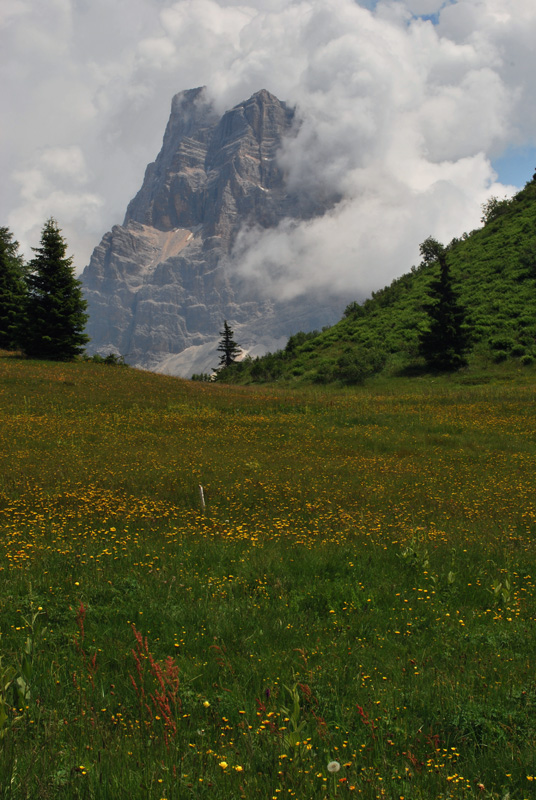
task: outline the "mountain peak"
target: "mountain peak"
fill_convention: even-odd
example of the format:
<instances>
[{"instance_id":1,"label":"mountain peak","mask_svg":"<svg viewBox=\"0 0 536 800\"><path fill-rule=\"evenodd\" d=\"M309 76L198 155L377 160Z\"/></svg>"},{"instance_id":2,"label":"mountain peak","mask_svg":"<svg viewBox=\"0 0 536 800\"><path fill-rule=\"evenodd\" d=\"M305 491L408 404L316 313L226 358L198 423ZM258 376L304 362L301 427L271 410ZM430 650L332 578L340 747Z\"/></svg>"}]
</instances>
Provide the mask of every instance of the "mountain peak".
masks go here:
<instances>
[{"instance_id":1,"label":"mountain peak","mask_svg":"<svg viewBox=\"0 0 536 800\"><path fill-rule=\"evenodd\" d=\"M187 368L188 359L181 354L188 348L202 347L218 336L223 318L232 321L243 347L257 353L273 348L279 338L284 340L296 329L318 328L335 321L349 299L305 297L294 303L275 303L271 299L254 297L254 290L237 277L232 268L233 246L241 229L273 228L285 219L302 219L326 211L316 200L290 193L276 154L285 138L293 134L294 111L264 88L222 115L217 112L205 86L176 93L172 100L171 111L159 155L147 168L142 187L127 208L124 223L105 235L82 276L91 315L88 330L95 351L111 345L136 365L152 368L179 356L181 375Z\"/></svg>"},{"instance_id":2,"label":"mountain peak","mask_svg":"<svg viewBox=\"0 0 536 800\"><path fill-rule=\"evenodd\" d=\"M256 101L262 103L271 103L279 105L284 104L274 95L265 89L261 89L253 94L244 104L255 100Z\"/></svg>"},{"instance_id":3,"label":"mountain peak","mask_svg":"<svg viewBox=\"0 0 536 800\"><path fill-rule=\"evenodd\" d=\"M204 226L207 234L223 236L229 244L232 240L237 201L241 207L238 215L252 218L258 203L243 203L244 195L251 195L259 186L265 193L282 186L282 174L275 162L276 152L285 136L290 133L294 112L264 88L219 117L204 86L175 94L161 150L155 162L147 167L142 187L128 207L124 222L134 221L163 230ZM272 213L263 225L275 224L276 218Z\"/></svg>"}]
</instances>

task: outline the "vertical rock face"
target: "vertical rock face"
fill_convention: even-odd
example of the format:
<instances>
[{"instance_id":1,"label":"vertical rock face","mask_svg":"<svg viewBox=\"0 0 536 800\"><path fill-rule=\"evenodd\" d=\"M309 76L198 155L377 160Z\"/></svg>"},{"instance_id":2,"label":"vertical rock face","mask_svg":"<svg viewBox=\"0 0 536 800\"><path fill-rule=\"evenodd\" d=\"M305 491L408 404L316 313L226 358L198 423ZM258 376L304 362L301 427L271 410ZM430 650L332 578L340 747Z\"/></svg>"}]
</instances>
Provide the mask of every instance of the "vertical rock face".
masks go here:
<instances>
[{"instance_id":1,"label":"vertical rock face","mask_svg":"<svg viewBox=\"0 0 536 800\"><path fill-rule=\"evenodd\" d=\"M164 136L163 147L155 163L148 166L142 188L128 207L124 224L134 221L162 230L204 226L204 238L221 237L223 245L228 245L236 222L251 220L266 227L277 224L288 204L282 174L276 164L275 156L282 139L290 131L294 113L266 91L262 91L217 119L204 89L195 89L176 95L173 100L171 116Z\"/></svg>"},{"instance_id":2,"label":"vertical rock face","mask_svg":"<svg viewBox=\"0 0 536 800\"><path fill-rule=\"evenodd\" d=\"M298 301L280 303L256 297L233 275L228 256L241 226L274 227L284 218L303 219L324 211L309 200L287 191L284 175L275 158L284 137L291 135L295 112L264 89L222 115L217 114L203 87L182 92L174 97L162 148L155 162L147 167L142 187L128 207L123 225L114 227L96 247L82 277L90 317L88 327L92 351L121 353L133 365L186 376L217 365L216 348L224 318L232 324L238 343L254 355L282 346L291 333L324 326L338 319L345 301L339 298L323 304L313 297L302 296Z\"/></svg>"}]
</instances>

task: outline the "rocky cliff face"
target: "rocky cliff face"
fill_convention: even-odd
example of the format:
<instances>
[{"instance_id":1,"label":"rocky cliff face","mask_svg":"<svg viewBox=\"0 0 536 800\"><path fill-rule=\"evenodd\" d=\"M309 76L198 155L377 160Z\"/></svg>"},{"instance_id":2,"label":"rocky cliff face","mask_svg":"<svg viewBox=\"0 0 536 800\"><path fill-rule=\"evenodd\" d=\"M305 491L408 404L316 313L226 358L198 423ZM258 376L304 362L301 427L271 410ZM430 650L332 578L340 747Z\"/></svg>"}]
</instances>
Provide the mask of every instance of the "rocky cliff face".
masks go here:
<instances>
[{"instance_id":1,"label":"rocky cliff face","mask_svg":"<svg viewBox=\"0 0 536 800\"><path fill-rule=\"evenodd\" d=\"M340 317L345 299L335 297L328 301L305 296L286 304L257 297L234 275L230 258L233 243L242 225L272 227L285 218L303 219L326 211L309 199L288 193L276 156L283 138L292 134L294 111L264 89L220 117L214 109L203 87L180 93L174 97L162 148L155 162L147 167L142 187L128 207L123 225L114 227L97 246L81 278L90 316L88 327L92 351L121 353L133 365L188 377L192 372L207 371L217 364L216 349L224 318L228 320L240 345L254 356L283 345L291 333L329 325Z\"/></svg>"}]
</instances>

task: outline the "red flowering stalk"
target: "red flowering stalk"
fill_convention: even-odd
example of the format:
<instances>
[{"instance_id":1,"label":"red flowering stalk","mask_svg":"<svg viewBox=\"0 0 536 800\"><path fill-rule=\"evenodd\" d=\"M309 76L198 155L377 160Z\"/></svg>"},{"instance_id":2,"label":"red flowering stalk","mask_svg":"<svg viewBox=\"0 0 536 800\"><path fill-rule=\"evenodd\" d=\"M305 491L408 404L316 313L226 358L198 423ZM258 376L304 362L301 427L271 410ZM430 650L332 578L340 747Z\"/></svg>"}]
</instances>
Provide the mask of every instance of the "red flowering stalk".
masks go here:
<instances>
[{"instance_id":1,"label":"red flowering stalk","mask_svg":"<svg viewBox=\"0 0 536 800\"><path fill-rule=\"evenodd\" d=\"M374 731L377 727L374 723L368 716L362 707L356 704L357 710L364 724L370 728L372 739L375 740L376 738Z\"/></svg>"},{"instance_id":2,"label":"red flowering stalk","mask_svg":"<svg viewBox=\"0 0 536 800\"><path fill-rule=\"evenodd\" d=\"M181 702L178 695L179 683L179 670L173 658L168 656L163 665L155 659L150 651L147 639L132 624L132 628L136 641L136 647L131 650L135 662L137 679L130 673L130 679L140 701L140 707L148 712L151 720L155 719L153 707L157 718L163 719L164 729L164 740L167 746L169 742L168 735L175 737L177 733L176 713L181 707ZM145 688L150 676L157 684L153 692Z\"/></svg>"}]
</instances>

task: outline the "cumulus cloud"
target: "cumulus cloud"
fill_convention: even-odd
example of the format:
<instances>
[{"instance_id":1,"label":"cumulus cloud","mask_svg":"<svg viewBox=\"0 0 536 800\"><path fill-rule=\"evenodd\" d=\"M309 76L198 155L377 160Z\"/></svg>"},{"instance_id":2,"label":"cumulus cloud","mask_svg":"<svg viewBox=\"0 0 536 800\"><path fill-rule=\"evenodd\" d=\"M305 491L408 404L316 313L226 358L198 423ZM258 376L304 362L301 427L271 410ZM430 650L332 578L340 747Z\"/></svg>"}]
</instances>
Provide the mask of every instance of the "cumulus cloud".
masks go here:
<instances>
[{"instance_id":1,"label":"cumulus cloud","mask_svg":"<svg viewBox=\"0 0 536 800\"><path fill-rule=\"evenodd\" d=\"M35 156L31 167L13 172L12 182L18 189L21 204L10 213L9 221L18 238L25 242L39 242L43 222L52 215L60 222L63 228L69 228L70 234L68 241L70 252L84 252L96 245L90 232L98 223L103 202L98 195L87 190L88 172L83 153L79 147L74 146L42 148Z\"/></svg>"},{"instance_id":2,"label":"cumulus cloud","mask_svg":"<svg viewBox=\"0 0 536 800\"><path fill-rule=\"evenodd\" d=\"M1 223L10 225L28 253L48 215L56 216L81 268L106 229L121 221L127 204L139 187L145 167L159 149L173 93L206 84L222 111L263 87L295 106L302 124L279 156L295 190L324 195L336 193L343 198L324 218L297 224L288 221L273 231L243 231L237 244L235 267L242 275L261 277L265 290L279 296L296 296L305 286L350 289L359 297L405 271L418 259L418 243L431 234L445 241L479 224L481 203L492 194L509 195L515 188L499 184L491 162L509 148L535 146L536 119L535 52L536 6L531 0L248 0L4 0L0 14L0 87L4 117L0 138L0 164L4 186L0 207Z\"/></svg>"},{"instance_id":3,"label":"cumulus cloud","mask_svg":"<svg viewBox=\"0 0 536 800\"><path fill-rule=\"evenodd\" d=\"M491 194L511 194L515 188L498 184L489 159L515 137L514 124L521 87L509 87L501 74L499 53L490 40L460 43L441 35L440 27L405 14L401 5L384 3L375 16L351 3L342 2L321 8L312 4L296 39L309 56L300 77L298 111L303 121L295 138L287 142L279 158L293 188L316 196L338 191L344 199L323 218L296 224L287 221L272 231L244 230L235 248L235 265L243 276L256 279L265 290L284 297L294 297L306 288L351 290L361 296L391 280L418 260L418 244L431 233L444 241L479 224L482 203ZM442 4L420 4L421 11L437 11Z\"/></svg>"},{"instance_id":4,"label":"cumulus cloud","mask_svg":"<svg viewBox=\"0 0 536 800\"><path fill-rule=\"evenodd\" d=\"M252 229L242 231L235 246L235 267L243 277L255 281L263 292L282 299L290 299L300 295L306 289L337 294L352 291L361 299L418 263L418 245L431 233L446 243L461 232L460 221L480 217L480 205L489 195L490 186L504 194L505 187L490 184L490 167L483 155L440 166L431 172L418 190L413 190L404 182L398 182L387 172L373 169L365 170L356 178L356 195L342 201L323 217L303 222L284 221L277 229L267 230ZM475 193L475 187L480 187L480 194Z\"/></svg>"}]
</instances>

